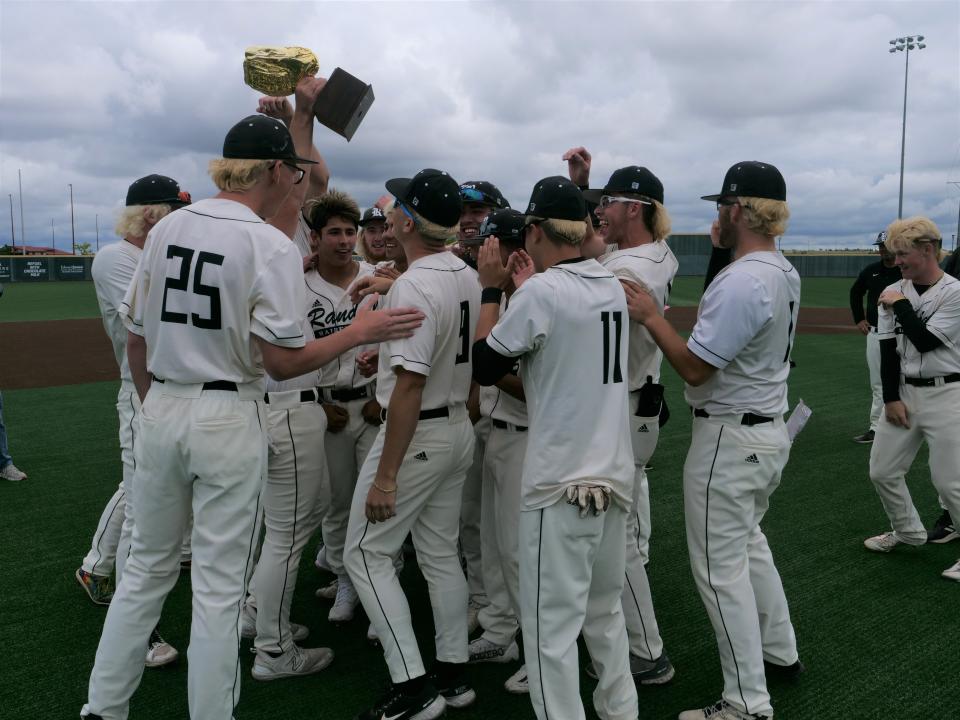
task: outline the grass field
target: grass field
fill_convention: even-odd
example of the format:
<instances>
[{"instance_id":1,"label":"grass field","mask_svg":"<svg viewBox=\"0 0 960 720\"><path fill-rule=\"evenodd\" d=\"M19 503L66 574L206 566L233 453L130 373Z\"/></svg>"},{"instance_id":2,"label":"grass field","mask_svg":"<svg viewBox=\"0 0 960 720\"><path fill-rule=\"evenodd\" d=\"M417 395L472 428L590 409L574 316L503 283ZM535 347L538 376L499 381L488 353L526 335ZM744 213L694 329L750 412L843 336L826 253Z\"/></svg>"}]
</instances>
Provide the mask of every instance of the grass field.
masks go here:
<instances>
[{"instance_id":1,"label":"grass field","mask_svg":"<svg viewBox=\"0 0 960 720\"><path fill-rule=\"evenodd\" d=\"M0 301L0 322L53 320L62 319L94 318L99 316L93 282L70 282L14 283L4 285L4 294ZM847 307L849 289L853 279L847 278L804 278L801 306L814 308ZM670 301L673 306L694 306L698 304L702 291L703 278L699 277L678 277L674 284Z\"/></svg>"},{"instance_id":2,"label":"grass field","mask_svg":"<svg viewBox=\"0 0 960 720\"><path fill-rule=\"evenodd\" d=\"M960 555L958 544L902 549L884 557L864 550L862 539L887 528L885 516L867 477L868 448L850 443L850 437L864 430L869 401L861 338L852 335L802 336L797 339L790 390L791 404L802 396L815 414L798 440L764 524L789 598L801 654L808 671L797 686L771 685L776 717L783 720L913 720L954 715L960 704L960 660L955 649L960 630L960 585L940 579L939 573ZM0 691L0 706L24 718L77 717L84 695L105 610L91 605L73 579L101 510L120 478L113 383L4 392L4 409L14 458L31 477L21 484L0 483L4 566L0 621L7 661ZM663 432L650 478L653 524L651 579L660 627L678 675L669 686L640 689L641 719L668 720L681 710L716 700L722 683L714 637L691 577L683 532L681 470L689 439L689 417L684 413L679 381L668 369L665 376L673 418ZM334 629L325 622L327 606L312 596L322 577L312 566L312 545L305 554L292 616L312 629L307 645L329 645L338 655L329 670L310 678L259 684L248 677L253 655L243 651L244 683L237 720L319 717L334 720L353 717L388 679L380 653L364 644L365 621ZM175 668L147 671L133 702L131 718L186 718L186 664L184 658ZM474 708L455 714L464 718L533 718L527 699L507 695L500 686L514 666L484 665L473 671L479 699ZM183 652L189 636L189 578L183 576L167 602L161 627L168 639ZM424 648L429 655L432 630L426 590L412 562L403 575ZM922 454L909 478L918 510L930 520L939 512ZM583 675L581 688L588 706L593 683ZM52 433L64 440L53 447L46 441Z\"/></svg>"}]
</instances>

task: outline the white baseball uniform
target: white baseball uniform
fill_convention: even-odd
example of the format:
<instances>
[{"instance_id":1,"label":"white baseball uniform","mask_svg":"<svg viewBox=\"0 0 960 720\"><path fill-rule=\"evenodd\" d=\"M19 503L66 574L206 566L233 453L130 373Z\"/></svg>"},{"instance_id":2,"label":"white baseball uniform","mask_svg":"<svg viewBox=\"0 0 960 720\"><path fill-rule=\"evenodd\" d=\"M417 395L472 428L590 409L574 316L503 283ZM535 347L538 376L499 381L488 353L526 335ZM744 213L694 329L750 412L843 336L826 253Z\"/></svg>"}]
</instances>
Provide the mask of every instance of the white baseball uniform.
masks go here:
<instances>
[{"instance_id":1,"label":"white baseball uniform","mask_svg":"<svg viewBox=\"0 0 960 720\"><path fill-rule=\"evenodd\" d=\"M388 414L360 471L350 515L343 561L382 645L393 683L404 682L426 674L412 626L409 607L392 563L408 533L412 534L420 568L428 584L434 617L437 661L464 663L467 659L467 588L456 547L463 483L473 455L474 433L465 408L471 380L470 356L479 309L480 290L475 272L448 251L416 259L390 289L385 299L385 307L416 307L426 315L422 325L411 337L380 344L376 399ZM389 406L396 382L396 367L426 376L419 420L397 476L395 516L384 522L370 523L365 516L366 499L377 472L391 418Z\"/></svg>"},{"instance_id":2,"label":"white baseball uniform","mask_svg":"<svg viewBox=\"0 0 960 720\"><path fill-rule=\"evenodd\" d=\"M483 637L495 645L508 646L514 641L520 616L519 591L519 540L518 533L521 511L520 493L522 472L527 443L528 420L525 402L492 385L480 388L480 412L490 425L483 456L483 466L481 524L483 583L489 603L478 612L479 621L484 630ZM519 374L519 363L515 363L513 375Z\"/></svg>"},{"instance_id":3,"label":"white baseball uniform","mask_svg":"<svg viewBox=\"0 0 960 720\"><path fill-rule=\"evenodd\" d=\"M192 584L194 598L189 651L188 695L191 718L230 720L239 694L239 648L240 618L257 527L259 499L267 470L262 360L253 335L282 347L299 348L305 343L300 321L302 305L301 259L289 239L238 202L217 198L201 201L167 216L154 227L120 313L129 331L145 337L148 369L155 379L141 409L132 546L123 577L110 605L89 684L88 702L83 711L111 720L127 718L130 699L142 674L147 638L178 575L181 536L192 508L194 514Z\"/></svg>"},{"instance_id":4,"label":"white baseball uniform","mask_svg":"<svg viewBox=\"0 0 960 720\"><path fill-rule=\"evenodd\" d=\"M485 340L491 349L503 357L522 357L521 372L530 422L522 478L519 541L520 604L531 700L538 718L585 718L580 696L577 638L582 631L600 679L592 699L601 720L637 717L637 692L628 665L628 646L620 600L624 581L626 515L633 501L634 466L629 431L627 372L629 320L623 290L615 276L594 260L578 259L559 263L529 279L512 296L508 309ZM563 496L567 488L584 482L609 488L612 500L607 512L582 518Z\"/></svg>"},{"instance_id":5,"label":"white baseball uniform","mask_svg":"<svg viewBox=\"0 0 960 720\"><path fill-rule=\"evenodd\" d=\"M648 480L645 467L655 451L659 435L659 404L654 408L646 408L641 390L646 384L659 384L662 353L643 324L631 321L629 327L628 385L630 392L630 424L634 463L634 501L627 523L626 574L622 600L631 653L647 660L658 659L663 651L663 643L655 615L649 581L644 567L649 558L649 543L651 528ZM678 266L678 261L666 242L660 241L614 251L600 257L599 262L619 278L641 283L649 289L660 312L664 311Z\"/></svg>"},{"instance_id":6,"label":"white baseball uniform","mask_svg":"<svg viewBox=\"0 0 960 720\"><path fill-rule=\"evenodd\" d=\"M800 277L791 264L778 252L750 252L724 268L711 283L700 302L697 322L687 343L689 350L718 371L700 387L687 386L685 398L695 412L691 444L684 468L684 500L688 549L694 578L716 634L724 678L723 699L743 712L770 716L772 710L764 673L764 660L787 666L798 660L795 637L782 584L760 524L789 456L790 444L782 416L787 409L787 379L800 302Z\"/></svg>"},{"instance_id":7,"label":"white baseball uniform","mask_svg":"<svg viewBox=\"0 0 960 720\"><path fill-rule=\"evenodd\" d=\"M102 512L90 549L82 562L82 569L90 574L108 576L116 563L116 579L119 584L129 547L130 533L121 532L125 522L126 493L131 484L135 466L134 451L136 432L135 420L140 404L131 376L126 356L127 330L119 316L119 310L142 253L142 249L124 240L106 246L96 254L91 270L104 328L112 345L121 376L121 383L117 398L122 469L122 478L118 488ZM132 532L132 518L128 524Z\"/></svg>"},{"instance_id":8,"label":"white baseball uniform","mask_svg":"<svg viewBox=\"0 0 960 720\"><path fill-rule=\"evenodd\" d=\"M960 415L960 281L945 273L941 279L920 294L911 280L901 280L888 287L904 295L928 331L943 343L931 351L921 352L905 334L893 311L881 305L878 321L879 341L895 340L900 361L901 384L899 388L900 400L906 405L910 427L904 428L891 424L883 413L880 418L870 456L870 476L897 536L909 545L926 543L926 532L913 503L904 478L924 440L928 444L931 479L940 496L941 502L954 518L960 517L960 441L956 435Z\"/></svg>"},{"instance_id":9,"label":"white baseball uniform","mask_svg":"<svg viewBox=\"0 0 960 720\"><path fill-rule=\"evenodd\" d=\"M357 355L366 348L357 346L321 369L319 382L324 402L339 405L345 409L349 416L346 426L337 433L327 432L325 436L326 459L330 477L330 500L322 521L322 532L327 562L333 572L339 576L344 576L343 553L349 515L358 474L378 432L377 428L364 420L362 410L365 404L375 397L375 380L361 375L356 364ZM314 337L323 337L342 330L351 324L357 312L357 307L343 288L325 281L317 271L309 271L305 277L310 326ZM373 274L375 267L361 260L356 279Z\"/></svg>"},{"instance_id":10,"label":"white baseball uniform","mask_svg":"<svg viewBox=\"0 0 960 720\"><path fill-rule=\"evenodd\" d=\"M290 623L290 611L303 549L318 526L329 502L330 483L324 443L319 441L326 431L328 420L321 404L320 385L324 382L322 369L280 382L266 375L267 433L269 450L267 484L262 497L264 532L262 545L250 586L245 611L256 618L255 648L260 652L275 655L291 650L294 644ZM299 313L303 333L306 338L324 337L334 330L319 333L316 328L327 320L313 290L322 279L314 269L302 274L305 291ZM352 357L355 351L351 350L344 354Z\"/></svg>"}]
</instances>

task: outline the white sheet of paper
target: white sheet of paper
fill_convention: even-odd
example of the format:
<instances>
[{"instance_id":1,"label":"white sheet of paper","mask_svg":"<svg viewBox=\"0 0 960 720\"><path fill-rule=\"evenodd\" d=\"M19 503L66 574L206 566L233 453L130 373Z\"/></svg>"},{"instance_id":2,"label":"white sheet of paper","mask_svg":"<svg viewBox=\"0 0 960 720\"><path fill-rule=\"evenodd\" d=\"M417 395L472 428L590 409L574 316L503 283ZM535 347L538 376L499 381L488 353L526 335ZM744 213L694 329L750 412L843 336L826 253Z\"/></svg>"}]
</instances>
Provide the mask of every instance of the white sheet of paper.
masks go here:
<instances>
[{"instance_id":1,"label":"white sheet of paper","mask_svg":"<svg viewBox=\"0 0 960 720\"><path fill-rule=\"evenodd\" d=\"M786 425L791 443L804 427L812 414L812 410L806 405L801 398L788 419Z\"/></svg>"}]
</instances>

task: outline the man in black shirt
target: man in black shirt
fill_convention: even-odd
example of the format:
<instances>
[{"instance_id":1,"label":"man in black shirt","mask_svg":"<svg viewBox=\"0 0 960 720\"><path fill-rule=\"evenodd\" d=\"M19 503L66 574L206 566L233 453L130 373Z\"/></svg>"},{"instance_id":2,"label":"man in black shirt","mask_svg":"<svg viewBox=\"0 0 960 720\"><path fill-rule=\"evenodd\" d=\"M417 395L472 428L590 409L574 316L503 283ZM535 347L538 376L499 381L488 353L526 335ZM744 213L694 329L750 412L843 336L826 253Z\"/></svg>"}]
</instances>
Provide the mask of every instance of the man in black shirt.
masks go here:
<instances>
[{"instance_id":1,"label":"man in black shirt","mask_svg":"<svg viewBox=\"0 0 960 720\"><path fill-rule=\"evenodd\" d=\"M867 337L866 352L872 395L869 430L853 438L854 442L865 444L872 443L883 406L880 370L880 353L877 333L878 311L877 304L879 296L886 287L901 279L901 271L895 264L893 254L885 247L886 233L881 232L874 243L878 248L880 255L880 261L869 265L863 269L850 289L850 304L854 324ZM865 294L867 300L865 313L863 303Z\"/></svg>"}]
</instances>

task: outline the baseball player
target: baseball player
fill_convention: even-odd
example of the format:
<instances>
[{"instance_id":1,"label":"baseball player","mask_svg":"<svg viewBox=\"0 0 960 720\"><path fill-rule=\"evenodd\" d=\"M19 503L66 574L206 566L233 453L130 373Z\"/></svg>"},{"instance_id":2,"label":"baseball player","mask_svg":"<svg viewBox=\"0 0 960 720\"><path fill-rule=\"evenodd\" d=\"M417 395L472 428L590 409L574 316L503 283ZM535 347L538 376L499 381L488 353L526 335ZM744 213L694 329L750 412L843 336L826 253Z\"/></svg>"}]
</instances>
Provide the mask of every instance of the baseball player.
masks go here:
<instances>
[{"instance_id":1,"label":"baseball player","mask_svg":"<svg viewBox=\"0 0 960 720\"><path fill-rule=\"evenodd\" d=\"M739 162L728 170L720 193L703 197L718 204L719 246L732 249L734 261L718 273L700 301L697 323L686 342L661 315L655 298L631 285L627 290L632 317L644 324L673 367L687 383L685 396L694 413L691 445L684 468L684 502L688 547L694 578L717 637L724 680L723 698L711 707L681 712L679 720L738 720L773 717L765 672L794 678L802 671L782 584L760 524L789 455L790 443L782 415L787 409L787 380L800 300L800 275L776 249L775 238L784 232L788 215L784 177L768 162Z\"/></svg>"},{"instance_id":2,"label":"baseball player","mask_svg":"<svg viewBox=\"0 0 960 720\"><path fill-rule=\"evenodd\" d=\"M102 513L90 548L75 576L94 604L109 605L113 591L109 581L115 564L116 582L120 582L128 553L133 529L132 513L127 513L128 497L132 497L135 465L134 450L136 443L140 402L132 378L126 354L127 331L120 317L120 308L143 251L149 230L170 212L189 204L190 198L171 177L153 174L139 179L128 187L124 210L117 222L116 232L123 239L98 251L91 269L104 328L112 344L121 377L117 400L122 469L122 481ZM145 664L149 667L157 667L176 661L179 653L154 630L149 640Z\"/></svg>"},{"instance_id":3,"label":"baseball player","mask_svg":"<svg viewBox=\"0 0 960 720\"><path fill-rule=\"evenodd\" d=\"M14 465L13 460L8 449L6 428L3 422L2 409L3 405L2 400L2 395L0 395L0 479L15 482L19 482L28 478L27 474L22 471ZM2 295L2 285L0 285L0 295Z\"/></svg>"},{"instance_id":4,"label":"baseball player","mask_svg":"<svg viewBox=\"0 0 960 720\"><path fill-rule=\"evenodd\" d=\"M470 384L470 354L480 295L475 272L446 249L446 240L456 234L461 207L457 183L445 172L426 168L412 178L391 179L385 187L397 199L390 215L396 240L403 246L410 266L394 283L384 302L388 308L408 304L423 310L425 324L409 338L380 345L377 395L385 420L360 471L350 513L344 557L345 566L381 642L392 682L386 693L357 718L373 720L383 718L430 720L444 713L446 705L461 707L471 704L476 696L465 680L464 668L467 660L467 587L456 548L464 479L472 458L474 437L465 406ZM412 534L420 567L428 584L435 623L436 661L428 675L413 631L408 604L392 564L408 533Z\"/></svg>"},{"instance_id":5,"label":"baseball player","mask_svg":"<svg viewBox=\"0 0 960 720\"><path fill-rule=\"evenodd\" d=\"M867 265L860 273L850 290L850 304L854 324L866 337L866 352L872 396L868 430L852 439L855 443L872 444L883 405L880 371L880 354L878 336L878 316L877 301L883 290L901 278L900 268L896 266L894 256L885 246L886 234L881 232L874 243L880 253L880 261ZM866 312L864 312L864 296L866 296Z\"/></svg>"},{"instance_id":6,"label":"baseball player","mask_svg":"<svg viewBox=\"0 0 960 720\"><path fill-rule=\"evenodd\" d=\"M664 389L660 382L661 352L645 328L632 320L629 327L628 385L630 392L630 427L635 466L634 499L627 525L626 575L622 599L624 615L630 642L630 664L635 680L642 684L663 684L672 680L674 669L665 653L654 611L649 581L644 567L649 557L649 541L651 529L648 481L645 467L656 449ZM664 197L663 184L645 167L629 166L614 171L604 188L585 192L584 197L596 203L596 214L606 228L604 240L612 250L600 257L599 262L618 277L645 285L656 300L659 313L663 313L679 263L665 241L670 232L670 218L663 204ZM592 666L587 666L587 673L595 677Z\"/></svg>"},{"instance_id":7,"label":"baseball player","mask_svg":"<svg viewBox=\"0 0 960 720\"><path fill-rule=\"evenodd\" d=\"M634 474L628 417L628 320L624 292L615 276L595 261L581 258L579 245L586 231L586 207L580 190L570 181L559 176L542 179L535 187L526 210L525 247L538 273L521 284L500 318L500 301L508 270L502 264L497 239L487 239L478 258L483 300L474 353L474 379L487 386L507 375L518 357L530 423L522 476L519 534L519 573L522 628L532 704L538 718L585 717L579 691L578 636L582 632L600 678L592 700L601 720L637 717L637 692L629 671L628 645L620 599L624 581L627 512L632 503Z\"/></svg>"},{"instance_id":8,"label":"baseball player","mask_svg":"<svg viewBox=\"0 0 960 720\"><path fill-rule=\"evenodd\" d=\"M385 247L383 235L386 224L386 217L384 211L379 207L373 206L365 210L360 221L360 229L357 236L356 250L363 260L370 265L374 265L386 259Z\"/></svg>"},{"instance_id":9,"label":"baseball player","mask_svg":"<svg viewBox=\"0 0 960 720\"><path fill-rule=\"evenodd\" d=\"M865 547L876 552L888 552L901 543L920 545L927 541L927 534L913 505L904 477L924 440L928 444L931 479L951 516L960 518L960 481L956 472L960 464L960 443L956 431L960 408L960 282L939 268L942 237L936 225L924 216L895 221L887 228L887 243L903 276L880 294L879 333L884 410L871 451L870 473L893 530L865 540ZM960 581L960 562L943 571L944 578Z\"/></svg>"},{"instance_id":10,"label":"baseball player","mask_svg":"<svg viewBox=\"0 0 960 720\"><path fill-rule=\"evenodd\" d=\"M479 388L472 388L468 404L474 424L476 439L473 462L465 482L460 527L460 546L466 571L469 591L468 612L468 632L472 635L479 625L479 614L490 602L484 586L484 576L482 555L483 537L481 530L482 523L483 461L485 444L491 429L490 417L479 416ZM471 267L476 268L476 254L480 244L476 240L480 225L491 211L510 207L500 190L493 183L483 180L471 180L460 185L462 208L459 225L458 246L461 257Z\"/></svg>"},{"instance_id":11,"label":"baseball player","mask_svg":"<svg viewBox=\"0 0 960 720\"><path fill-rule=\"evenodd\" d=\"M345 368L348 380L353 374L354 349L333 360L329 366L294 379L279 381L269 376L266 380L267 425L270 444L267 487L263 497L265 529L263 546L251 584L244 615L244 636L255 637L257 657L252 670L254 679L267 680L316 673L328 666L333 654L326 648L299 648L295 641L307 637L307 627L290 622L290 611L302 550L326 513L330 492L327 454L318 439L332 424L340 433L345 423L342 406L321 406L321 402L332 401L331 390L322 386L334 384ZM346 296L346 289L361 269L352 257L360 211L353 198L333 190L306 204L304 215L311 229L311 242L315 252L314 267L304 274L305 300L301 313L305 334L319 339L347 328L359 309ZM352 614L356 599L355 592L349 608L335 607L342 614ZM348 581L340 587L343 595L353 591ZM359 407L355 407L361 425L365 425ZM372 272L372 267L365 264L366 272ZM351 399L366 397L365 392Z\"/></svg>"},{"instance_id":12,"label":"baseball player","mask_svg":"<svg viewBox=\"0 0 960 720\"><path fill-rule=\"evenodd\" d=\"M303 173L288 129L279 121L257 114L241 121L226 134L222 158L211 162L210 172L219 194L169 216L156 225L119 313L128 329L128 361L142 403L133 511L135 528L124 574L108 611L82 715L110 719L127 717L129 700L140 680L147 637L159 616L165 597L177 579L180 539L191 508L194 516L192 579L194 600L189 651L189 704L191 718L230 720L239 692L238 646L241 614L266 468L267 442L264 434L263 367L276 379L291 379L320 367L353 346L408 334L420 319L413 311L363 312L346 331L305 344L301 325L302 260L287 237L261 219L274 215ZM324 83L307 77L297 85L298 99L313 102Z\"/></svg>"},{"instance_id":13,"label":"baseball player","mask_svg":"<svg viewBox=\"0 0 960 720\"><path fill-rule=\"evenodd\" d=\"M481 551L484 587L489 603L479 610L478 620L484 632L469 644L469 662L510 662L520 657L516 638L520 614L519 595L519 546L517 533L520 519L520 481L527 441L528 419L525 398L519 376L519 361L496 385L479 388L479 409L481 420L489 425L482 461ZM503 266L509 265L511 255L522 248L524 215L513 209L494 210L484 219L475 235L465 242L479 245L494 235L500 242L500 256ZM523 694L529 692L526 667L522 666L504 684L509 692ZM517 287L508 276L501 302L503 309Z\"/></svg>"}]
</instances>

